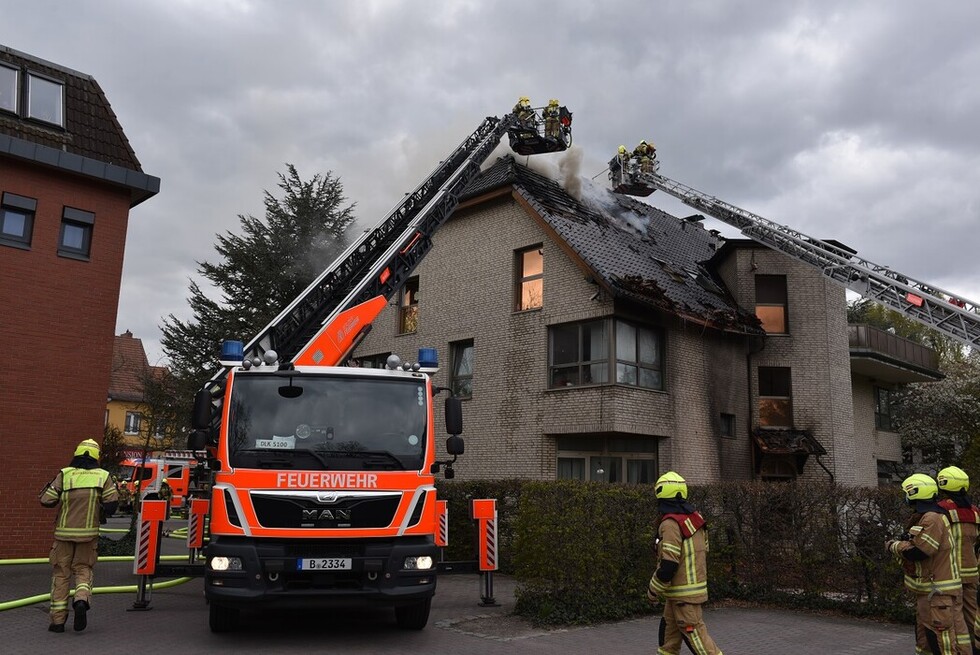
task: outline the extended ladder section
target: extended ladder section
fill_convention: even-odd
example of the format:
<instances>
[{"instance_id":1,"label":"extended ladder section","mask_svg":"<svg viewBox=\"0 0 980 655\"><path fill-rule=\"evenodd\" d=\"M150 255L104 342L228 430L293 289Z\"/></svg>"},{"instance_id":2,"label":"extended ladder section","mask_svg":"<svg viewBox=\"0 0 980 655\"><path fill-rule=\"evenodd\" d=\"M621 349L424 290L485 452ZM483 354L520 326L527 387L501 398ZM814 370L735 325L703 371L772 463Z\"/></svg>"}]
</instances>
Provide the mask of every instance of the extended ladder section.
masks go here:
<instances>
[{"instance_id":1,"label":"extended ladder section","mask_svg":"<svg viewBox=\"0 0 980 655\"><path fill-rule=\"evenodd\" d=\"M276 350L280 362L294 361L303 348L313 340L322 329L341 313L363 302L379 296L389 299L396 295L419 262L431 248L431 236L444 223L456 206L465 187L479 173L480 167L512 125L513 115L506 115L503 120L490 116L470 135L411 193L407 195L373 230L367 230L351 245L266 327L245 346L245 359L261 356L266 350Z\"/></svg>"},{"instance_id":2,"label":"extended ladder section","mask_svg":"<svg viewBox=\"0 0 980 655\"><path fill-rule=\"evenodd\" d=\"M824 276L867 298L874 300L950 337L967 346L980 347L980 317L977 304L961 297L856 256L853 252L809 236L703 193L693 188L655 173L634 173L634 181L654 187L677 198L691 207L738 229L747 237L821 271Z\"/></svg>"}]
</instances>

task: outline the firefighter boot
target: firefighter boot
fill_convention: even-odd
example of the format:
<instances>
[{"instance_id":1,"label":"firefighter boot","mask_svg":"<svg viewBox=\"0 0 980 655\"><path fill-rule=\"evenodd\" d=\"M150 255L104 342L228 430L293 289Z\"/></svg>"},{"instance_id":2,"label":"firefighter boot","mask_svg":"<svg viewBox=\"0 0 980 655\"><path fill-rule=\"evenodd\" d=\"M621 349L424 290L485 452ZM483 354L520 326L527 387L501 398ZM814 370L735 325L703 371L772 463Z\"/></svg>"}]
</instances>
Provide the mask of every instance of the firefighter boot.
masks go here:
<instances>
[{"instance_id":1,"label":"firefighter boot","mask_svg":"<svg viewBox=\"0 0 980 655\"><path fill-rule=\"evenodd\" d=\"M65 633L65 624L60 624L53 623L49 624L48 631L59 633Z\"/></svg>"},{"instance_id":2,"label":"firefighter boot","mask_svg":"<svg viewBox=\"0 0 980 655\"><path fill-rule=\"evenodd\" d=\"M73 626L75 631L83 631L87 626L87 612L89 608L89 604L83 600L78 600L73 603L74 615L74 621Z\"/></svg>"}]
</instances>

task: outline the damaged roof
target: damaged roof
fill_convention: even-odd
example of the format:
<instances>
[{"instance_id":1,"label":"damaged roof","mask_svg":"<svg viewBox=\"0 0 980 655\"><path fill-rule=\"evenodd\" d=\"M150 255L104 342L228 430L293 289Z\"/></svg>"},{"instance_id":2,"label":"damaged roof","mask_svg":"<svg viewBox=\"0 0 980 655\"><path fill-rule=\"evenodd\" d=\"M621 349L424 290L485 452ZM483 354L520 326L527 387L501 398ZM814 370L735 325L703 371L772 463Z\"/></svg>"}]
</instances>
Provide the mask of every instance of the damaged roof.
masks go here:
<instances>
[{"instance_id":1,"label":"damaged roof","mask_svg":"<svg viewBox=\"0 0 980 655\"><path fill-rule=\"evenodd\" d=\"M740 308L705 265L723 241L700 226L697 218L679 219L651 206L601 188L584 185L578 201L556 182L519 164L510 155L499 159L472 182L463 195L463 199L474 198L508 184L574 252L615 297L632 300L723 331L754 334L764 334L755 315Z\"/></svg>"}]
</instances>

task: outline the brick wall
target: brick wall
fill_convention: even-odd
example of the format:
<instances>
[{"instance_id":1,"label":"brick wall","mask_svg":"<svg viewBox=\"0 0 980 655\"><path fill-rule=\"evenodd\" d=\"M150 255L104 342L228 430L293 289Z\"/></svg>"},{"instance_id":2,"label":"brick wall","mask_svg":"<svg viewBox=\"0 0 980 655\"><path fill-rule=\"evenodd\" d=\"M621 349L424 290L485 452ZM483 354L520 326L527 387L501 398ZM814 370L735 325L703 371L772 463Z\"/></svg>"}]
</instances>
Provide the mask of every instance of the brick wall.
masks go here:
<instances>
[{"instance_id":1,"label":"brick wall","mask_svg":"<svg viewBox=\"0 0 980 655\"><path fill-rule=\"evenodd\" d=\"M7 361L0 371L0 468L0 558L45 555L50 547L55 511L42 508L36 500L41 488L69 461L78 442L86 438L102 439L129 206L128 192L38 167L0 159L0 191L38 199L30 251L0 245L0 340ZM95 213L90 261L80 261L56 255L63 206L67 206Z\"/></svg>"}]
</instances>

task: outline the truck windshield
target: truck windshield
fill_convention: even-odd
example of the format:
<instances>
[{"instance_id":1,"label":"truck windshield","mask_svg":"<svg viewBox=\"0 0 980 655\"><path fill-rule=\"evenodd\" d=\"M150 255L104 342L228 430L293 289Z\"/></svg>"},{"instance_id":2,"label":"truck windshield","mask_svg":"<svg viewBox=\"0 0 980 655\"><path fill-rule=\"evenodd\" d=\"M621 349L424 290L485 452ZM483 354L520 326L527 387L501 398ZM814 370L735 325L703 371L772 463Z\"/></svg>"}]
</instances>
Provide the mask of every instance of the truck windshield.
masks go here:
<instances>
[{"instance_id":1,"label":"truck windshield","mask_svg":"<svg viewBox=\"0 0 980 655\"><path fill-rule=\"evenodd\" d=\"M296 375L289 376L252 374L236 376L232 392L228 433L231 465L237 467L315 470L419 470L422 465L426 440L427 414L425 383L410 379L353 378L348 376Z\"/></svg>"}]
</instances>

